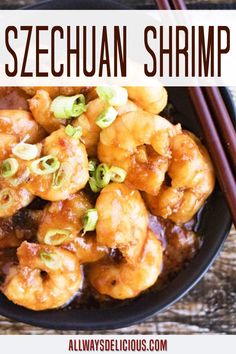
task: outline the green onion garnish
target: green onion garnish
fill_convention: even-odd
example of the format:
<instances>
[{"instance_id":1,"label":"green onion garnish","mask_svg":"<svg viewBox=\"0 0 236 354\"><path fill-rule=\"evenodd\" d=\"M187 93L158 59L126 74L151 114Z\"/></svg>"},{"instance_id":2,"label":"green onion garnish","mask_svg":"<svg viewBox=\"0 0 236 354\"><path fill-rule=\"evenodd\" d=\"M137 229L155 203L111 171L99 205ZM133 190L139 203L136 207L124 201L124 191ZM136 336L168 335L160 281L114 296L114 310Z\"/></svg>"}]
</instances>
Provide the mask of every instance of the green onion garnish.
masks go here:
<instances>
[{"instance_id":1,"label":"green onion garnish","mask_svg":"<svg viewBox=\"0 0 236 354\"><path fill-rule=\"evenodd\" d=\"M28 161L32 160L36 158L38 154L38 148L36 145L30 144L23 142L21 142L15 146L12 150L13 154L23 160L27 160Z\"/></svg>"},{"instance_id":2,"label":"green onion garnish","mask_svg":"<svg viewBox=\"0 0 236 354\"><path fill-rule=\"evenodd\" d=\"M1 169L1 176L5 178L8 178L14 175L15 175L18 170L19 166L18 161L14 158L8 158L2 162Z\"/></svg>"},{"instance_id":3,"label":"green onion garnish","mask_svg":"<svg viewBox=\"0 0 236 354\"><path fill-rule=\"evenodd\" d=\"M94 177L90 177L89 179L89 183L91 190L95 193L96 193L100 192L101 188L98 187L96 181Z\"/></svg>"},{"instance_id":4,"label":"green onion garnish","mask_svg":"<svg viewBox=\"0 0 236 354\"><path fill-rule=\"evenodd\" d=\"M114 166L113 165L110 169L111 179L111 181L120 183L124 182L125 178L126 178L127 172L121 168Z\"/></svg>"},{"instance_id":5,"label":"green onion garnish","mask_svg":"<svg viewBox=\"0 0 236 354\"><path fill-rule=\"evenodd\" d=\"M31 168L34 173L38 175L44 175L53 173L59 169L60 165L60 163L57 158L51 155L48 155L38 159L31 163Z\"/></svg>"},{"instance_id":6,"label":"green onion garnish","mask_svg":"<svg viewBox=\"0 0 236 354\"><path fill-rule=\"evenodd\" d=\"M13 198L11 190L7 188L6 188L0 191L0 209L3 210L11 206L13 202Z\"/></svg>"},{"instance_id":7,"label":"green onion garnish","mask_svg":"<svg viewBox=\"0 0 236 354\"><path fill-rule=\"evenodd\" d=\"M118 112L112 107L107 107L96 119L96 124L102 129L106 128L112 124L116 118L118 114Z\"/></svg>"},{"instance_id":8,"label":"green onion garnish","mask_svg":"<svg viewBox=\"0 0 236 354\"><path fill-rule=\"evenodd\" d=\"M74 138L78 138L79 139L82 135L82 129L79 125L78 127L73 127L73 126L69 124L70 125L67 125L65 129L65 133L69 136Z\"/></svg>"},{"instance_id":9,"label":"green onion garnish","mask_svg":"<svg viewBox=\"0 0 236 354\"><path fill-rule=\"evenodd\" d=\"M111 177L110 170L108 166L104 163L100 163L95 172L95 177L96 183L99 188L103 188L107 185L109 184Z\"/></svg>"},{"instance_id":10,"label":"green onion garnish","mask_svg":"<svg viewBox=\"0 0 236 354\"><path fill-rule=\"evenodd\" d=\"M56 172L55 172L53 176L52 187L53 189L57 189L61 188L65 180L65 172L62 165L61 165L60 169Z\"/></svg>"},{"instance_id":11,"label":"green onion garnish","mask_svg":"<svg viewBox=\"0 0 236 354\"><path fill-rule=\"evenodd\" d=\"M82 113L86 111L85 97L81 94L77 94L79 95L71 96L59 96L55 98L52 102L51 106L51 110L56 118L61 119L67 119L80 116Z\"/></svg>"},{"instance_id":12,"label":"green onion garnish","mask_svg":"<svg viewBox=\"0 0 236 354\"><path fill-rule=\"evenodd\" d=\"M89 172L91 172L92 176L95 171L98 164L98 161L95 159L91 159L90 161L89 159L88 168Z\"/></svg>"},{"instance_id":13,"label":"green onion garnish","mask_svg":"<svg viewBox=\"0 0 236 354\"><path fill-rule=\"evenodd\" d=\"M126 89L122 87L106 86L98 86L97 88L96 86L96 91L100 99L107 102L109 104L113 106L121 106L127 103L128 98L128 94Z\"/></svg>"},{"instance_id":14,"label":"green onion garnish","mask_svg":"<svg viewBox=\"0 0 236 354\"><path fill-rule=\"evenodd\" d=\"M50 229L46 234L44 238L44 242L49 245L53 245L57 246L62 244L65 240L67 240L70 235L71 235L71 231L70 230L62 229Z\"/></svg>"},{"instance_id":15,"label":"green onion garnish","mask_svg":"<svg viewBox=\"0 0 236 354\"><path fill-rule=\"evenodd\" d=\"M95 230L98 219L98 214L96 209L88 209L85 214L83 218L83 227L84 233L86 232Z\"/></svg>"},{"instance_id":16,"label":"green onion garnish","mask_svg":"<svg viewBox=\"0 0 236 354\"><path fill-rule=\"evenodd\" d=\"M58 256L54 253L47 252L41 251L43 252L40 252L39 256L42 262L50 269L55 270L60 268L61 266L61 262Z\"/></svg>"}]
</instances>

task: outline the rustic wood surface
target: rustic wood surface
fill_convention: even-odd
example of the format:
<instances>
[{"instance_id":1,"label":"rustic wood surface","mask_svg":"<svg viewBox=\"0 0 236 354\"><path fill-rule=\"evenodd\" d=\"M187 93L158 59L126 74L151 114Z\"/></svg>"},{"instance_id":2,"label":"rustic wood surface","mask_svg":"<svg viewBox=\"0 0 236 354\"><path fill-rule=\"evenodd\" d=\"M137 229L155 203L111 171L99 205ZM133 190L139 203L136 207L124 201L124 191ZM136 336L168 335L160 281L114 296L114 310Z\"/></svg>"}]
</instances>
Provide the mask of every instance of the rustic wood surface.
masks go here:
<instances>
[{"instance_id":1,"label":"rustic wood surface","mask_svg":"<svg viewBox=\"0 0 236 354\"><path fill-rule=\"evenodd\" d=\"M236 334L236 230L232 228L219 257L198 285L186 296L180 301L162 313L147 320L140 324L119 330L92 332L78 332L81 334L100 333L125 334L193 334L207 333L214 334L218 333L225 334ZM9 320L0 315L0 334L79 334L75 331L62 331L48 330ZM37 0L0 0L0 9L11 9L38 2ZM138 1L134 0L122 0L121 2L130 4L138 8L144 3L149 6L155 8L155 0ZM236 0L212 0L208 1L215 4L224 3L226 6L230 4L236 4ZM185 2L190 4L203 2L198 0L189 0Z\"/></svg>"}]
</instances>

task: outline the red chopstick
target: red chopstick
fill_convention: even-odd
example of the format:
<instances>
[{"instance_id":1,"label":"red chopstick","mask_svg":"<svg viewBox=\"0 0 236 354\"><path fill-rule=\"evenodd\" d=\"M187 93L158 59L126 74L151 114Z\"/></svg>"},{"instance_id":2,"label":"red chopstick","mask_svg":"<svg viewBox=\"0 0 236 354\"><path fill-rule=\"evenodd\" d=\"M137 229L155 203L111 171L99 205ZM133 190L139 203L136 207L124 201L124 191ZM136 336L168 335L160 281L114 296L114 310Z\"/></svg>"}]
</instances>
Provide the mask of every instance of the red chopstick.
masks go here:
<instances>
[{"instance_id":1,"label":"red chopstick","mask_svg":"<svg viewBox=\"0 0 236 354\"><path fill-rule=\"evenodd\" d=\"M230 210L234 224L236 225L236 183L233 171L233 167L231 168L216 128L213 117L209 109L201 88L199 87L189 87L188 90L202 129L212 160L214 164L219 183L224 194ZM232 122L225 106L222 98L218 100L220 94L217 88L212 89L210 86L206 91L210 100L214 99L214 103L212 100L212 105L218 105L211 110L214 111L214 117L221 129L222 139L225 139L231 159L234 163L236 157L231 155L235 148L235 141L233 132L235 133L234 128L230 133ZM172 8L176 10L182 10L186 9L185 3L181 0L172 0L172 4L167 0L156 0L158 8L164 10L169 10ZM224 125L228 125L228 128L223 128Z\"/></svg>"},{"instance_id":2,"label":"red chopstick","mask_svg":"<svg viewBox=\"0 0 236 354\"><path fill-rule=\"evenodd\" d=\"M224 102L222 97L217 87L206 87L203 89L206 93L206 97L208 98L208 103L210 107L214 114L215 124L216 122L217 128L221 131L222 137L222 142L224 143L228 153L229 158L233 166L233 170L236 171L236 133L235 129Z\"/></svg>"},{"instance_id":3,"label":"red chopstick","mask_svg":"<svg viewBox=\"0 0 236 354\"><path fill-rule=\"evenodd\" d=\"M168 0L159 0L161 1L156 0L156 3L159 9L162 10L171 10L171 7Z\"/></svg>"},{"instance_id":4,"label":"red chopstick","mask_svg":"<svg viewBox=\"0 0 236 354\"><path fill-rule=\"evenodd\" d=\"M236 132L229 114L222 97L217 87L207 87L202 90L206 92L207 99L208 97L208 102L214 114L213 118L221 134L221 139L224 144L226 149L228 153L228 157L233 165L233 173L236 169ZM171 0L173 4L174 9L179 10L188 10L183 0ZM170 9L170 4L169 7Z\"/></svg>"},{"instance_id":5,"label":"red chopstick","mask_svg":"<svg viewBox=\"0 0 236 354\"><path fill-rule=\"evenodd\" d=\"M195 108L196 113L207 143L210 154L214 164L219 183L227 201L232 217L234 223L236 226L236 182L232 171L228 161L212 118L208 107L200 87L189 87L189 93L192 101Z\"/></svg>"}]
</instances>

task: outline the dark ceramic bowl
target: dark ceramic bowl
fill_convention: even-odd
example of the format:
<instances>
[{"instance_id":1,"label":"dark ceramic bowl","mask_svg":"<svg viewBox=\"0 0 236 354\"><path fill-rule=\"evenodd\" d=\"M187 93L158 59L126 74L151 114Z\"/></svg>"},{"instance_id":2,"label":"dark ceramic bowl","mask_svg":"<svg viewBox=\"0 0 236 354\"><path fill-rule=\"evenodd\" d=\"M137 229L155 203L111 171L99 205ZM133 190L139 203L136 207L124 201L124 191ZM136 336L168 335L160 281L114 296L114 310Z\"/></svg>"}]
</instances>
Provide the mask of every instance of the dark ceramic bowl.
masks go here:
<instances>
[{"instance_id":1,"label":"dark ceramic bowl","mask_svg":"<svg viewBox=\"0 0 236 354\"><path fill-rule=\"evenodd\" d=\"M128 326L144 320L146 318L166 308L181 298L199 281L210 266L223 245L229 231L231 223L230 216L225 200L217 184L214 192L203 209L200 222L198 228L198 232L204 236L204 242L199 252L192 261L190 265L184 270L165 288L157 292L148 292L129 302L122 302L115 307L102 309L83 309L63 310L63 309L39 312L31 311L15 305L9 301L2 295L0 295L0 314L7 317L34 325L49 328L65 330L87 330L110 329L118 328ZM169 99L174 106L177 112L176 118L185 128L190 130L200 137L202 133L198 123L186 88L175 88L168 88ZM124 8L119 4L106 1L67 0L65 1L59 0L41 3L33 6L30 9L85 9L89 8L98 9L119 9ZM226 104L230 112L233 121L236 122L236 117L234 105L231 97L228 91L223 88L222 93Z\"/></svg>"}]
</instances>

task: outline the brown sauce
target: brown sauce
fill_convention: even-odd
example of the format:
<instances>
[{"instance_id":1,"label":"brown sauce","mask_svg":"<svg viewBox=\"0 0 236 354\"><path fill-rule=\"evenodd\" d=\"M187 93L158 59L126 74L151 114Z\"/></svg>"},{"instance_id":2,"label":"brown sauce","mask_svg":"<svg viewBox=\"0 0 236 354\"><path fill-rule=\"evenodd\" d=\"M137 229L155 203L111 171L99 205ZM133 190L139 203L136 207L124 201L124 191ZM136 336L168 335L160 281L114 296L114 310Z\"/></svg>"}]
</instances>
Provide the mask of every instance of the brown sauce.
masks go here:
<instances>
[{"instance_id":1,"label":"brown sauce","mask_svg":"<svg viewBox=\"0 0 236 354\"><path fill-rule=\"evenodd\" d=\"M169 220L154 216L150 214L149 222L149 226L160 239L164 248L164 253L163 270L155 285L151 289L157 290L166 286L190 261L195 256L201 245L201 239L194 231L197 226L197 218L182 226L178 226ZM17 229L20 237L28 239L32 241L36 240L37 226L37 218L40 214L32 214L32 212L37 212L45 206L45 201L40 200L40 198L36 198L28 208L23 209L11 218L4 219L0 219L0 246L3 240L9 238ZM97 292L88 284L86 276L86 264L84 267L84 285L82 291L76 295L70 303L63 308L66 310L73 308L91 308L117 306L123 303L127 303L127 301L122 301L114 300L106 296L103 296ZM19 89L13 88L0 88L0 109L28 109L27 96L24 92ZM10 265L17 263L16 250L17 245L11 248L0 248L0 280L3 281L4 277L8 270ZM110 250L110 257L119 263L121 255L117 250ZM165 115L167 119L171 120L171 109L174 108L168 106ZM94 199L94 195L90 199Z\"/></svg>"},{"instance_id":2,"label":"brown sauce","mask_svg":"<svg viewBox=\"0 0 236 354\"><path fill-rule=\"evenodd\" d=\"M28 97L26 93L25 93L21 90L17 88L5 87L0 87L0 109L19 109L28 110L28 103L27 101Z\"/></svg>"},{"instance_id":3,"label":"brown sauce","mask_svg":"<svg viewBox=\"0 0 236 354\"><path fill-rule=\"evenodd\" d=\"M0 284L3 282L5 277L8 272L10 266L17 263L16 249L14 248L7 248L3 249L0 249Z\"/></svg>"}]
</instances>

